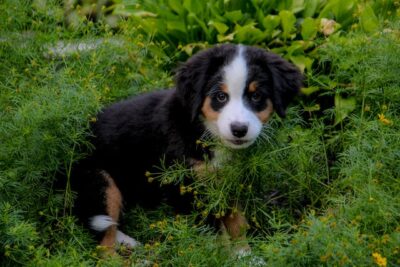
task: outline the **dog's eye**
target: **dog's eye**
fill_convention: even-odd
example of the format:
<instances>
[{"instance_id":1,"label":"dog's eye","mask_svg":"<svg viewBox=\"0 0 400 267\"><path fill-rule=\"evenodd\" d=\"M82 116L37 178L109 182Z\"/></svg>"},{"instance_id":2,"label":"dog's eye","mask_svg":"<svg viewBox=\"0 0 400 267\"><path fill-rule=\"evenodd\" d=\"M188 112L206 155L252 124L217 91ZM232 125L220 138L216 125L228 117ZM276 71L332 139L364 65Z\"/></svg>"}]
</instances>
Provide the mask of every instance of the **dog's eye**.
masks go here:
<instances>
[{"instance_id":1,"label":"dog's eye","mask_svg":"<svg viewBox=\"0 0 400 267\"><path fill-rule=\"evenodd\" d=\"M218 92L216 96L216 99L221 103L222 103L226 102L228 98L226 93L220 92Z\"/></svg>"},{"instance_id":2,"label":"dog's eye","mask_svg":"<svg viewBox=\"0 0 400 267\"><path fill-rule=\"evenodd\" d=\"M255 102L259 102L260 101L262 96L261 95L260 93L256 92L254 92L251 96L251 101Z\"/></svg>"}]
</instances>

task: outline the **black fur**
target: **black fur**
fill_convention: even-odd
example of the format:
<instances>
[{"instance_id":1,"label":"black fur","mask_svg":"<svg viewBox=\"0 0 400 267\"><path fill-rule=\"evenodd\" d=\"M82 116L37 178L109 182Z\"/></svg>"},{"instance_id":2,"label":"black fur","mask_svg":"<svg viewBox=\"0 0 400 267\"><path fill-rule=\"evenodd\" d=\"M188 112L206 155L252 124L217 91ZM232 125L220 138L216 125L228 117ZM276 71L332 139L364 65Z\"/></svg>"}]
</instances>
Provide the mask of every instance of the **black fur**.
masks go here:
<instances>
[{"instance_id":1,"label":"black fur","mask_svg":"<svg viewBox=\"0 0 400 267\"><path fill-rule=\"evenodd\" d=\"M272 95L272 100L275 110L280 117L284 117L286 115L285 110L294 97L297 95L302 84L303 77L296 67L277 55L254 47L247 47L246 52L246 57L248 64L251 68L249 77L256 76L258 80L262 81Z\"/></svg>"},{"instance_id":2,"label":"black fur","mask_svg":"<svg viewBox=\"0 0 400 267\"><path fill-rule=\"evenodd\" d=\"M86 225L90 217L101 214L105 214L104 192L107 185L104 179L99 178L100 171L104 170L109 173L122 193L125 207L137 204L147 207L154 207L161 202L166 202L184 210L191 208L190 201L182 200L177 187L171 186L160 187L157 183L149 183L144 175L146 171L152 172L163 158L168 165L176 160L184 162L189 165L194 160L199 161L203 160L205 156L212 157L212 153L197 145L195 141L200 138L205 129L201 118L201 107L205 97L221 79L221 68L230 61L238 50L236 45L220 45L196 54L178 69L176 76L176 89L164 90L146 94L117 103L102 110L97 116L97 120L92 126L94 138L91 140L95 148L90 157L80 162L74 167L72 175L72 185L78 196L75 202L75 212ZM298 91L301 83L301 75L293 66L278 56L258 48L246 47L246 58L250 67L250 74L258 79L262 85L268 88L266 95L270 95L277 113L281 116L285 116L285 110L289 102Z\"/></svg>"}]
</instances>

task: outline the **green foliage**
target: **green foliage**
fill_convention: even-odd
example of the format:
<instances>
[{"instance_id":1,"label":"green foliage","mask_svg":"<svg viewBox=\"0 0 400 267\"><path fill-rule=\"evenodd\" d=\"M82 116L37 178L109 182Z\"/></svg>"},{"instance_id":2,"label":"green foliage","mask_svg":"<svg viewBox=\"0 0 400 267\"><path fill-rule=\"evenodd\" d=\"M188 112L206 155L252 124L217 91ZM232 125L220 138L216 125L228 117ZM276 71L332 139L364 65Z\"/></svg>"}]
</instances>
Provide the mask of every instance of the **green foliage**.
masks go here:
<instances>
[{"instance_id":1,"label":"green foliage","mask_svg":"<svg viewBox=\"0 0 400 267\"><path fill-rule=\"evenodd\" d=\"M61 197L64 193L70 197L69 191L54 194L53 181L58 172L68 172L72 162L83 156L90 146L87 142L89 120L98 112L101 106L114 100L156 87L166 86L170 81L165 74L153 67L162 62L158 56L149 57L149 51L154 45L135 35L134 41L129 37L132 33L129 26L116 35L104 24L100 30L98 25L81 24L80 32L67 30L60 26L62 22L62 7L48 2L48 10L37 6L37 2L19 1L19 6L13 1L3 1L0 5L0 9L7 11L0 14L0 116L0 254L0 265L3 266L2 257L8 258L3 264L10 264L14 261L23 264L33 261L42 266L53 257L57 258L64 257L76 262L87 260L90 252L77 253L87 245L73 247L85 234L74 229L74 221L58 217L61 213L66 214L71 203ZM69 236L55 234L58 228L68 232ZM55 246L60 241L70 244L64 251L64 246ZM85 38L76 38L81 34L85 34Z\"/></svg>"},{"instance_id":2,"label":"green foliage","mask_svg":"<svg viewBox=\"0 0 400 267\"><path fill-rule=\"evenodd\" d=\"M208 2L193 0L136 0L134 1L123 1L127 11L132 14L132 18L144 34L153 38L157 42L167 46L164 49L175 58L182 61L195 52L211 44L228 42L262 46L269 50L279 54L293 63L303 72L311 77L319 58L318 47L325 44L331 35L338 35L353 28L360 28L369 33L377 31L380 25L375 11L380 11L379 15L385 18L393 16L396 12L388 11L398 9L398 3L391 1L332 0L325 1L313 0L301 0L269 1L255 0L249 1L221 0ZM318 83L314 83L312 76L305 84L304 92L313 96L303 102L304 108L315 111L319 111L322 104L313 102L317 95L323 95L328 93L335 96L335 123L340 123L353 110L354 106L351 99L344 99L343 95L334 92L332 86L325 87ZM333 81L324 81L330 85Z\"/></svg>"},{"instance_id":3,"label":"green foliage","mask_svg":"<svg viewBox=\"0 0 400 267\"><path fill-rule=\"evenodd\" d=\"M368 31L377 30L378 24L374 10L379 9L388 9L394 7L394 3L389 1L382 3L378 1L370 1L372 5L367 4L362 6L363 10L358 11L358 5L363 1L353 0L349 1L337 0L324 1L314 0L307 0L295 1L291 0L279 1L237 1L233 0L227 1L220 0L209 2L204 2L192 0L138 0L123 2L137 24L146 35L153 36L156 41L167 43L172 54L178 46L178 52L183 52L188 55L193 54L193 48L201 48L205 45L223 42L229 42L261 45L286 56L290 51L292 46L302 43L295 53L287 56L304 71L305 66L310 71L312 60L316 57L309 53L313 48L319 44L317 37L328 36L338 29L347 30L352 24L359 22L355 12L361 12L360 20L363 28ZM329 25L325 25L327 20L333 20Z\"/></svg>"},{"instance_id":4,"label":"green foliage","mask_svg":"<svg viewBox=\"0 0 400 267\"><path fill-rule=\"evenodd\" d=\"M95 23L81 17L73 30L63 25L63 10L58 1L7 1L0 2L0 195L0 266L71 266L167 265L176 266L248 266L263 262L251 257L237 259L212 230L201 224L204 214L219 217L238 206L242 206L251 225L249 241L255 256L272 266L372 266L385 259L389 267L399 265L400 237L399 133L400 95L398 73L400 73L399 22L385 22L383 18L396 15L397 1L367 1L363 6L357 1L216 1L208 4L198 1L143 1L142 6L134 6L135 17L119 24L113 29L101 21ZM240 41L236 38L272 48L308 70L306 92L311 96L318 90L335 95L336 106L319 116L314 116L318 109L314 102L291 108L285 121L274 116L256 146L233 154L221 148L226 159L217 170L210 164L203 177L191 182L186 178L193 173L178 164L159 173L157 177L166 183L182 183L182 194L196 194L196 210L189 216L176 216L170 207L161 207L153 212L137 208L127 211L125 232L141 241L144 245L131 252L119 247L120 256L103 257L103 252L69 212L73 194L69 189L56 191L53 183L58 174L67 176L72 163L86 154L92 147L87 141L89 123L102 105L142 92L172 85L171 77L161 69L180 58L168 55L181 42L180 50L189 53L212 42ZM142 34L149 22L162 24L160 33ZM323 33L339 27L322 18L338 21L343 31L325 38ZM307 58L318 59L313 68ZM325 123L336 113L334 124ZM203 140L199 145L210 145L211 140ZM343 32L351 27L362 31ZM306 123L302 117L306 113L310 118Z\"/></svg>"},{"instance_id":5,"label":"green foliage","mask_svg":"<svg viewBox=\"0 0 400 267\"><path fill-rule=\"evenodd\" d=\"M164 169L158 174L152 174L163 183L181 183L181 194L194 194L196 208L203 217L210 215L219 218L241 207L257 229L263 225L262 231L278 230L282 227L271 214L280 217L287 215L294 218L297 213L301 213L306 205L316 206L324 202L325 194L329 188L328 184L330 177L327 160L327 149L323 139L324 126L315 124L311 129L301 128L302 120L298 116L298 110L291 110L285 120L274 118L262 134L264 139L258 142L257 145L243 151L237 151L233 152L216 143L218 153L223 159L214 166L212 162L208 162L202 174L194 177L192 182L188 184L187 177L196 175L180 164ZM202 145L208 145L206 140ZM278 129L275 133L272 129ZM310 139L314 140L311 144Z\"/></svg>"}]
</instances>

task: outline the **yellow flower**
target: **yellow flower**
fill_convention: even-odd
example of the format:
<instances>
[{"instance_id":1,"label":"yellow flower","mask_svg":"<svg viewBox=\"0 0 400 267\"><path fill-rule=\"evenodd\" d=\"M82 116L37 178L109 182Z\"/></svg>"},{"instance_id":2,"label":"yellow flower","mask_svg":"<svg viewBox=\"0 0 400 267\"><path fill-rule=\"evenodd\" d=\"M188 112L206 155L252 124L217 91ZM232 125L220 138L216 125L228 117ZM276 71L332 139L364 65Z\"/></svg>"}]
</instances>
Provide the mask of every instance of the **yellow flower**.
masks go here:
<instances>
[{"instance_id":1,"label":"yellow flower","mask_svg":"<svg viewBox=\"0 0 400 267\"><path fill-rule=\"evenodd\" d=\"M378 115L379 121L386 125L391 125L393 122L390 120L386 118L385 117L383 113L379 114Z\"/></svg>"},{"instance_id":2,"label":"yellow flower","mask_svg":"<svg viewBox=\"0 0 400 267\"><path fill-rule=\"evenodd\" d=\"M387 265L387 259L377 252L374 252L372 255L374 259L374 261L378 266L382 267L386 267Z\"/></svg>"},{"instance_id":3,"label":"yellow flower","mask_svg":"<svg viewBox=\"0 0 400 267\"><path fill-rule=\"evenodd\" d=\"M180 188L180 194L182 195L186 193L187 191L185 186L181 185Z\"/></svg>"}]
</instances>

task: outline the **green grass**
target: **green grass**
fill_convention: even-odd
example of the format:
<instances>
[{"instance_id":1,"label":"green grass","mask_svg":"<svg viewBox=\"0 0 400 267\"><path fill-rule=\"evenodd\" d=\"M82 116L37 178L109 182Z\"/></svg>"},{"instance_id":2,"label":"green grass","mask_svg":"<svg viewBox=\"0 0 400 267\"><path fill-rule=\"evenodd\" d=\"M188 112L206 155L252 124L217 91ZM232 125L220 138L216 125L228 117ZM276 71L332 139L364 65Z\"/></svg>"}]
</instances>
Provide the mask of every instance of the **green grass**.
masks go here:
<instances>
[{"instance_id":1,"label":"green grass","mask_svg":"<svg viewBox=\"0 0 400 267\"><path fill-rule=\"evenodd\" d=\"M19 1L2 1L0 7L0 67L0 266L26 265L39 266L101 266L138 265L148 262L162 266L248 266L255 263L253 258L236 259L222 243L219 236L199 220L205 213L220 217L235 200L243 205L251 226L249 241L253 249L253 254L273 266L377 266L379 255L385 258L388 266L399 266L400 248L400 83L398 77L400 70L400 23L384 22L381 31L374 33L352 32L333 35L318 49L320 64L316 72L308 74L308 86L318 85L330 95L340 94L344 103L336 104L336 108L352 106L336 124L331 114L339 114L333 109L325 110L322 116L316 112L307 112L311 119L304 119L301 104L291 107L285 120L274 117L257 145L248 150L236 153L219 170L210 172L208 180L203 179L185 188L188 194L197 193L196 211L191 216L176 216L166 205L150 212L137 207L127 212L127 232L145 244L131 253L120 251L121 256L101 258L101 250L70 213L71 193L67 190L55 191L53 181L58 174L67 175L72 163L83 156L91 146L86 141L89 123L101 107L128 96L172 85L171 74L162 70L162 66L174 63L162 53L158 53L160 46L139 34L130 20L121 23L118 29L83 21L73 30L63 26L63 9L52 0L44 9L37 2ZM62 53L54 49L60 41L73 44L99 42L95 49ZM188 171L177 165L159 174L156 178L178 182Z\"/></svg>"}]
</instances>

